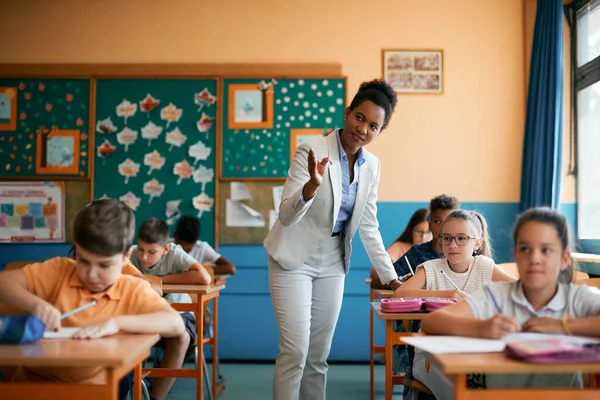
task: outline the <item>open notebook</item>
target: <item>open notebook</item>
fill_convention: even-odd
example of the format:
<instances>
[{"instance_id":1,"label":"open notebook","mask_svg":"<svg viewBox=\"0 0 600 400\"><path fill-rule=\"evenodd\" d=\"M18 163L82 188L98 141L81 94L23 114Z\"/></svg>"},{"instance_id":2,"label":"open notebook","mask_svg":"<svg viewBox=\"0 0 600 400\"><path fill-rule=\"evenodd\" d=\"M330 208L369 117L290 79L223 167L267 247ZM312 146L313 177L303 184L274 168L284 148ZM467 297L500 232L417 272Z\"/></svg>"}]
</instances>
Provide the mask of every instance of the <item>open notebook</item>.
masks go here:
<instances>
[{"instance_id":1,"label":"open notebook","mask_svg":"<svg viewBox=\"0 0 600 400\"><path fill-rule=\"evenodd\" d=\"M45 339L68 339L72 338L75 333L76 332L82 328L79 327L61 327L59 331L55 332L51 331L45 331L43 335L44 340Z\"/></svg>"},{"instance_id":2,"label":"open notebook","mask_svg":"<svg viewBox=\"0 0 600 400\"><path fill-rule=\"evenodd\" d=\"M507 344L535 341L539 342L550 341L559 341L566 344L582 346L588 344L596 344L600 342L592 339L574 336L542 334L538 333L513 333L500 340L474 338L454 336L421 336L405 337L401 340L406 343L426 352L433 354L483 353L503 352Z\"/></svg>"}]
</instances>

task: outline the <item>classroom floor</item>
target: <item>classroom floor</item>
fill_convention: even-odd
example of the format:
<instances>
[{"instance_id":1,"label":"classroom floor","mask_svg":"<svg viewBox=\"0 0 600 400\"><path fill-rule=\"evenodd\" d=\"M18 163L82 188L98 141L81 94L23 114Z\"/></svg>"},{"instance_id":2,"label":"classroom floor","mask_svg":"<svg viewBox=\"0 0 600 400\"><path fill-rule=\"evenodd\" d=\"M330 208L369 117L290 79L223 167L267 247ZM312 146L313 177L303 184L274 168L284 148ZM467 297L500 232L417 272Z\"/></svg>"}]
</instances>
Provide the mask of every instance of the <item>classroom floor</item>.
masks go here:
<instances>
[{"instance_id":1,"label":"classroom floor","mask_svg":"<svg viewBox=\"0 0 600 400\"><path fill-rule=\"evenodd\" d=\"M221 367L221 371L227 382L226 388L216 400L267 400L272 398L272 380L274 368L274 364L235 364L223 363ZM350 365L336 364L330 366L328 376L327 399L364 400L369 398L369 365ZM195 398L196 388L195 381L191 379L178 379L166 400L187 400ZM377 365L375 371L375 400L384 399L384 366ZM402 386L396 386L394 392L393 400L402 400Z\"/></svg>"}]
</instances>

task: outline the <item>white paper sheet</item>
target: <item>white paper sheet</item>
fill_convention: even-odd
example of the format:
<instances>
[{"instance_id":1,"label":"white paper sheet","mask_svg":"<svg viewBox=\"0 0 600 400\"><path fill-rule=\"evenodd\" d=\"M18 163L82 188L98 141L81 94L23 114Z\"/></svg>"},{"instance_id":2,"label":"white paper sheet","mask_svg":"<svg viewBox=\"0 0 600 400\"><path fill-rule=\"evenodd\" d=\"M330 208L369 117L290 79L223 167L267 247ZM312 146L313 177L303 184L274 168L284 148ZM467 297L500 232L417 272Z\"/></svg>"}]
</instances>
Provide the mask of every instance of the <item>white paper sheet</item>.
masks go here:
<instances>
[{"instance_id":1,"label":"white paper sheet","mask_svg":"<svg viewBox=\"0 0 600 400\"><path fill-rule=\"evenodd\" d=\"M278 217L278 212L277 214L276 210L270 210L269 213L269 230L271 230L274 224Z\"/></svg>"},{"instance_id":2,"label":"white paper sheet","mask_svg":"<svg viewBox=\"0 0 600 400\"><path fill-rule=\"evenodd\" d=\"M51 331L45 331L43 337L45 339L70 339L77 331L81 329L80 327L61 327L59 331L55 332Z\"/></svg>"},{"instance_id":3,"label":"white paper sheet","mask_svg":"<svg viewBox=\"0 0 600 400\"><path fill-rule=\"evenodd\" d=\"M279 210L279 209L281 202L282 196L283 186L276 186L272 188L273 202L273 204L274 210Z\"/></svg>"},{"instance_id":4,"label":"white paper sheet","mask_svg":"<svg viewBox=\"0 0 600 400\"><path fill-rule=\"evenodd\" d=\"M258 212L247 206L246 205L231 199L226 199L226 226L231 227L265 227L265 222L263 216Z\"/></svg>"},{"instance_id":5,"label":"white paper sheet","mask_svg":"<svg viewBox=\"0 0 600 400\"><path fill-rule=\"evenodd\" d=\"M501 340L484 339L452 336L428 336L416 337L404 337L402 341L431 354L445 354L468 353L490 353L503 351L505 347L505 342Z\"/></svg>"},{"instance_id":6,"label":"white paper sheet","mask_svg":"<svg viewBox=\"0 0 600 400\"><path fill-rule=\"evenodd\" d=\"M252 197L246 184L242 182L231 182L230 187L230 199L235 201L246 200L251 200Z\"/></svg>"}]
</instances>

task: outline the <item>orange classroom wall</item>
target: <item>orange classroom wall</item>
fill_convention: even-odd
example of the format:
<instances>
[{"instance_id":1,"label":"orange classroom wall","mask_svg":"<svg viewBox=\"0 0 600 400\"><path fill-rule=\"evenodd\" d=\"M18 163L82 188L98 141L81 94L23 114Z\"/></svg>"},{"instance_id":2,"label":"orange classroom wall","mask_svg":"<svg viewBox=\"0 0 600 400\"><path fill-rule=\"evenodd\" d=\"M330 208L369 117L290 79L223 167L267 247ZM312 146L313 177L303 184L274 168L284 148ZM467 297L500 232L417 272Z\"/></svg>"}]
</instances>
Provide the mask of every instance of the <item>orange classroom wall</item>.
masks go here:
<instances>
[{"instance_id":1,"label":"orange classroom wall","mask_svg":"<svg viewBox=\"0 0 600 400\"><path fill-rule=\"evenodd\" d=\"M435 194L446 191L470 202L514 202L519 200L522 141L525 116L526 61L531 40L526 31L526 20L536 13L529 0L379 0L372 2L337 0L127 0L4 0L0 14L0 37L4 38L0 63L99 63L324 62L339 62L348 80L350 94L354 93L361 81L381 76L381 48L444 49L444 95L399 95L397 111L387 131L368 148L381 158L383 167L379 195L380 201L426 201Z\"/></svg>"}]
</instances>

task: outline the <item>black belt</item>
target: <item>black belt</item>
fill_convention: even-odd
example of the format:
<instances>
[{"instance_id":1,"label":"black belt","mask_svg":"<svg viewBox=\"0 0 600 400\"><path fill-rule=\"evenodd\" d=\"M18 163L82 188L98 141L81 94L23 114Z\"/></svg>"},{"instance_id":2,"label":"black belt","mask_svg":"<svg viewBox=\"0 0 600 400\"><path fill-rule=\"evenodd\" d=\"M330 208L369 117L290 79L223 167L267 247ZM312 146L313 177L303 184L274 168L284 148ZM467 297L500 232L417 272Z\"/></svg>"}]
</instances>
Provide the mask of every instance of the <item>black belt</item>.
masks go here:
<instances>
[{"instance_id":1,"label":"black belt","mask_svg":"<svg viewBox=\"0 0 600 400\"><path fill-rule=\"evenodd\" d=\"M341 231L337 231L339 232L334 232L330 235L333 237L339 236L341 235Z\"/></svg>"}]
</instances>

